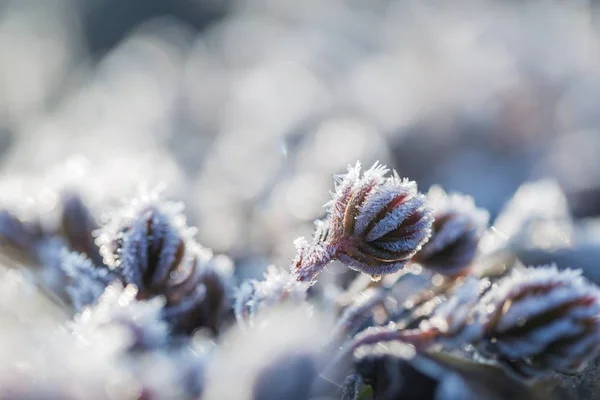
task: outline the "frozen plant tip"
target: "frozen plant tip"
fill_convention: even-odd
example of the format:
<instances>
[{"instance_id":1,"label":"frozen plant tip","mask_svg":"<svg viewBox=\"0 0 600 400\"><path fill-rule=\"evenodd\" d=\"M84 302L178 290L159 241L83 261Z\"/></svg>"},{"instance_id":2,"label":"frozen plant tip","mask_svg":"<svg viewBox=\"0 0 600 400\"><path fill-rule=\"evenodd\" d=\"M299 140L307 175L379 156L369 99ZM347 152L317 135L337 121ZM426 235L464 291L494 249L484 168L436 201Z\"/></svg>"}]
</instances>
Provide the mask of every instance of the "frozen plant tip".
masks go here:
<instances>
[{"instance_id":1,"label":"frozen plant tip","mask_svg":"<svg viewBox=\"0 0 600 400\"><path fill-rule=\"evenodd\" d=\"M390 169L377 163L360 175L361 166L358 162L354 167L350 167L347 174L335 177L335 191L330 202L326 205L327 217L324 221L319 221L312 243L302 238L296 241L297 255L292 268L294 274L300 281L313 281L330 260L337 259L353 269L370 275L376 279L382 275L393 273L403 268L411 258L429 238L433 219L424 196L418 193L416 183L399 177L395 171L391 177L385 177Z\"/></svg>"},{"instance_id":2,"label":"frozen plant tip","mask_svg":"<svg viewBox=\"0 0 600 400\"><path fill-rule=\"evenodd\" d=\"M535 268L519 268L493 286L482 297L469 319L470 323L462 337L473 344L485 355L490 356L521 374L530 376L551 371L566 373L573 373L582 369L586 363L597 355L600 348L600 292L597 287L582 277L579 270L568 270L559 271L554 265Z\"/></svg>"},{"instance_id":3,"label":"frozen plant tip","mask_svg":"<svg viewBox=\"0 0 600 400\"><path fill-rule=\"evenodd\" d=\"M445 275L452 276L460 274L467 270L476 256L480 240L486 230L490 214L485 210L476 207L471 197L458 194L447 194L440 186L433 186L427 194L428 205L432 208L434 219L431 238L413 258L412 260L433 271Z\"/></svg>"},{"instance_id":4,"label":"frozen plant tip","mask_svg":"<svg viewBox=\"0 0 600 400\"><path fill-rule=\"evenodd\" d=\"M112 269L118 268L125 281L133 284L139 289L138 298L147 298L159 294L168 294L173 291L172 296L178 296L177 285L173 278L173 273L177 272L184 273L183 267L186 266L191 276L191 266L188 245L191 241L192 234L185 224L185 219L181 213L182 205L165 201L153 193L135 198L127 205L113 214L109 223L104 226L98 239L105 264Z\"/></svg>"}]
</instances>

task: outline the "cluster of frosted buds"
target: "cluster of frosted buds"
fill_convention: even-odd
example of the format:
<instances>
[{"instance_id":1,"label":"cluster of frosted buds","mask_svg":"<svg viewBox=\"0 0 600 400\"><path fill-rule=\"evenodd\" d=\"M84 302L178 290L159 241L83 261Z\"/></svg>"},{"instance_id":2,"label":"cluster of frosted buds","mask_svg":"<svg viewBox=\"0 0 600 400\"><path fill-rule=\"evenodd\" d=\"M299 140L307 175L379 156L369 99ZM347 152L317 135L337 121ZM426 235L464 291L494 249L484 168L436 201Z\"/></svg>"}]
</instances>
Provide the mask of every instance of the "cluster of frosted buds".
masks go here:
<instances>
[{"instance_id":1,"label":"cluster of frosted buds","mask_svg":"<svg viewBox=\"0 0 600 400\"><path fill-rule=\"evenodd\" d=\"M429 190L427 197L428 205L432 208L434 219L431 238L413 258L413 262L417 262L427 269L444 275L453 276L460 274L469 268L477 253L479 242L488 227L489 213L485 210L476 207L471 197L454 193L449 195L439 186L434 186Z\"/></svg>"},{"instance_id":2,"label":"cluster of frosted buds","mask_svg":"<svg viewBox=\"0 0 600 400\"><path fill-rule=\"evenodd\" d=\"M458 334L463 341L473 343L481 353L494 358L517 372L527 376L553 371L568 373L577 372L600 352L600 290L583 278L579 270L566 270L560 271L554 266L535 268L518 268L490 288L481 298L469 317L465 321L467 325L461 331L457 328L448 334Z\"/></svg>"},{"instance_id":3,"label":"cluster of frosted buds","mask_svg":"<svg viewBox=\"0 0 600 400\"><path fill-rule=\"evenodd\" d=\"M212 313L221 314L227 299L226 290L227 284L223 282L224 274L215 273L212 263L212 252L201 248L193 239L194 229L187 227L181 204L162 201L155 192L135 199L111 220L103 229L98 239L105 264L111 268L117 270L126 284L133 284L138 288L137 299L146 299L163 295L166 299L165 318L171 322L177 331L189 332L198 327L207 327L215 331L218 317Z\"/></svg>"},{"instance_id":4,"label":"cluster of frosted buds","mask_svg":"<svg viewBox=\"0 0 600 400\"><path fill-rule=\"evenodd\" d=\"M404 267L430 236L433 219L430 211L427 207L424 196L418 193L416 183L399 177L395 171L392 177L385 177L389 170L384 166L376 164L360 175L361 166L358 162L354 167L350 167L347 174L335 177L335 191L330 202L326 206L328 215L325 221L318 222L317 229L312 244L302 238L296 240L297 254L292 270L297 279L303 281L313 281L331 259L337 259L351 268L377 278L384 274L394 273Z\"/></svg>"},{"instance_id":5,"label":"cluster of frosted buds","mask_svg":"<svg viewBox=\"0 0 600 400\"><path fill-rule=\"evenodd\" d=\"M285 303L300 304L306 300L307 294L308 284L296 280L287 272L273 266L270 266L264 276L264 280L260 281L256 280L250 280L243 283L237 293L234 308L236 319L241 323L248 323L252 324L253 320L260 312L280 304Z\"/></svg>"}]
</instances>

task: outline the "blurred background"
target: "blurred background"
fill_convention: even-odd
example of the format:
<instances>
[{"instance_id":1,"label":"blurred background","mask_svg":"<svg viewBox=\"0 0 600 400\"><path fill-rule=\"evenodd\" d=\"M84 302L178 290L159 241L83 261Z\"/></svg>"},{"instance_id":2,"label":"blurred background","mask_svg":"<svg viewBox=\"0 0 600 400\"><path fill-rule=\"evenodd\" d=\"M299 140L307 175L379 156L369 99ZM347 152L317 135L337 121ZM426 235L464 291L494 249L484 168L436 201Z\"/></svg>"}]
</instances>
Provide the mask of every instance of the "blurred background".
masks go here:
<instances>
[{"instance_id":1,"label":"blurred background","mask_svg":"<svg viewBox=\"0 0 600 400\"><path fill-rule=\"evenodd\" d=\"M292 242L298 235L310 235L333 186L331 176L360 159L366 167L378 160L417 182L423 192L437 182L448 190L468 193L494 216L522 182L553 176L565 191L573 214L579 218L600 215L600 15L596 6L586 1L557 2L377 0L139 0L2 0L0 8L0 203L22 212L52 210L62 189L76 186L98 211L133 193L139 185L164 185L167 196L185 202L190 224L198 226L200 242L247 264L285 263L294 253Z\"/></svg>"}]
</instances>

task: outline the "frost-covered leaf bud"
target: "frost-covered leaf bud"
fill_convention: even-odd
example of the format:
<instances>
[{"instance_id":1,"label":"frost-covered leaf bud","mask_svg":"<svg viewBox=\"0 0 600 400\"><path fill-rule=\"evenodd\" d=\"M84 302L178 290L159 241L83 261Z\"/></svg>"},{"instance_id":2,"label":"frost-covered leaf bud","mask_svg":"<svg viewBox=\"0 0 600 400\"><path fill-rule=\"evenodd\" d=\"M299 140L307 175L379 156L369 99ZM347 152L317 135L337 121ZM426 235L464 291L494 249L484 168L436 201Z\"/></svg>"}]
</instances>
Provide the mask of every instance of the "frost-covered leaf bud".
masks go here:
<instances>
[{"instance_id":1,"label":"frost-covered leaf bud","mask_svg":"<svg viewBox=\"0 0 600 400\"><path fill-rule=\"evenodd\" d=\"M237 292L234 310L238 322L252 324L255 317L260 312L269 308L285 302L290 302L295 304L299 304L305 301L307 294L308 284L296 280L287 272L273 266L270 266L264 276L264 280L260 281L256 280L250 280L243 283Z\"/></svg>"},{"instance_id":2,"label":"frost-covered leaf bud","mask_svg":"<svg viewBox=\"0 0 600 400\"><path fill-rule=\"evenodd\" d=\"M190 333L196 328L207 327L216 333L218 323L227 299L227 292L232 268L231 263L226 257L214 258L210 250L201 248L193 239L194 230L186 225L181 204L162 201L155 193L138 198L125 208L104 228L99 238L101 249L106 265L117 270L125 283L135 285L139 291L136 298L143 299L164 295L168 301L162 316L171 324L175 333Z\"/></svg>"},{"instance_id":3,"label":"frost-covered leaf bud","mask_svg":"<svg viewBox=\"0 0 600 400\"><path fill-rule=\"evenodd\" d=\"M469 268L477 253L479 242L486 230L489 219L489 215L487 211L476 207L471 197L458 194L447 194L438 186L433 186L427 194L428 205L432 208L434 219L431 238L413 258L413 261L417 262L424 267L444 275L454 276Z\"/></svg>"},{"instance_id":4,"label":"frost-covered leaf bud","mask_svg":"<svg viewBox=\"0 0 600 400\"><path fill-rule=\"evenodd\" d=\"M195 267L189 246L193 246L190 229L185 225L185 219L181 213L182 209L181 204L162 201L155 195L147 195L135 199L126 207L114 215L112 219L103 229L98 239L105 264L112 269L117 269L126 283L134 284L138 289L138 300L164 294L170 299L181 297L194 289L196 281L190 284L189 280L195 277Z\"/></svg>"},{"instance_id":5,"label":"frost-covered leaf bud","mask_svg":"<svg viewBox=\"0 0 600 400\"><path fill-rule=\"evenodd\" d=\"M297 243L298 254L291 269L299 280L312 281L331 259L337 259L351 268L375 277L385 274L394 273L403 267L429 238L433 219L425 201L425 197L418 193L415 182L402 179L395 173L390 177L385 176L389 170L384 166L376 164L360 175L361 166L358 162L354 167L350 167L347 174L335 177L335 191L330 202L325 206L328 214L326 221L319 223L312 245L301 238Z\"/></svg>"},{"instance_id":6,"label":"frost-covered leaf bud","mask_svg":"<svg viewBox=\"0 0 600 400\"><path fill-rule=\"evenodd\" d=\"M472 327L470 331L471 340L483 354L491 356L522 374L531 375L552 371L567 373L577 372L585 366L587 362L597 356L600 349L600 292L597 287L582 277L580 270L567 270L559 271L554 265L536 268L519 268L493 286L483 297L474 311Z\"/></svg>"}]
</instances>

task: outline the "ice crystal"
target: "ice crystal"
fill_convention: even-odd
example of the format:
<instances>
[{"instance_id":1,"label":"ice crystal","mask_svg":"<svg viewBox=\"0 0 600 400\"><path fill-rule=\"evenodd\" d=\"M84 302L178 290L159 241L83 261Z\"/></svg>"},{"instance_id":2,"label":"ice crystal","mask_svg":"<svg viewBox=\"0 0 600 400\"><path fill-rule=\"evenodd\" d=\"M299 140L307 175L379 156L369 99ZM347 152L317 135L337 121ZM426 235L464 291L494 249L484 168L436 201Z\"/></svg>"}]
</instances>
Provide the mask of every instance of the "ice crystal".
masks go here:
<instances>
[{"instance_id":1,"label":"ice crystal","mask_svg":"<svg viewBox=\"0 0 600 400\"><path fill-rule=\"evenodd\" d=\"M334 258L339 260L351 268L368 274L374 277L395 272L403 267L428 239L431 231L432 218L424 197L417 192L416 183L399 177L396 172L390 177L384 176L389 172L388 168L377 163L360 175L361 166L359 162L353 167L349 167L347 174L335 176L335 191L332 195L332 200L326 205L327 219L323 222L319 222L312 244L302 238L296 242L297 256L292 267L294 274L301 280L312 281L328 262Z\"/></svg>"},{"instance_id":2,"label":"ice crystal","mask_svg":"<svg viewBox=\"0 0 600 400\"><path fill-rule=\"evenodd\" d=\"M418 262L424 267L445 275L456 275L468 268L476 256L480 240L486 230L489 218L488 212L476 207L471 197L454 193L448 195L440 186L434 186L429 191L427 195L428 204L433 210L434 221L432 227L432 235L430 239L414 257L413 261Z\"/></svg>"},{"instance_id":3,"label":"ice crystal","mask_svg":"<svg viewBox=\"0 0 600 400\"><path fill-rule=\"evenodd\" d=\"M535 269L515 268L511 275L496 282L461 275L472 263L489 215L475 207L472 199L433 188L426 197L418 193L416 184L377 164L362 173L359 163L337 178L325 219L316 221L312 240L296 239L297 256L290 270L270 266L261 280L244 280L245 271L234 271L240 288L235 293L233 261L197 244L194 229L187 226L181 204L163 200L157 192L144 192L104 219L99 229L93 212L85 205L83 192L57 191L53 216L0 213L0 238L3 254L19 255L11 267L33 264L36 268L0 272L0 319L8 344L0 342L0 397L50 394L66 398L84 398L91 390L101 398L263 399L362 398L371 394L377 398L489 398L505 381L495 380L501 365L528 376L541 372L576 372L600 353L599 290L583 279L578 272L547 267ZM364 286L344 287L354 272L345 270L342 278L310 287L330 260L337 260L364 274ZM390 279L369 283L369 278L395 272L414 260L413 272L423 267L452 277L445 279L423 273L416 280ZM443 360L451 354L472 355L477 359L461 359L464 369L454 369ZM426 280L433 284L430 289L418 290ZM359 294L351 302L348 293ZM345 294L335 300L331 293ZM483 375L485 384L475 384ZM53 367L64 364L64 372ZM321 316L319 308L330 312Z\"/></svg>"}]
</instances>

